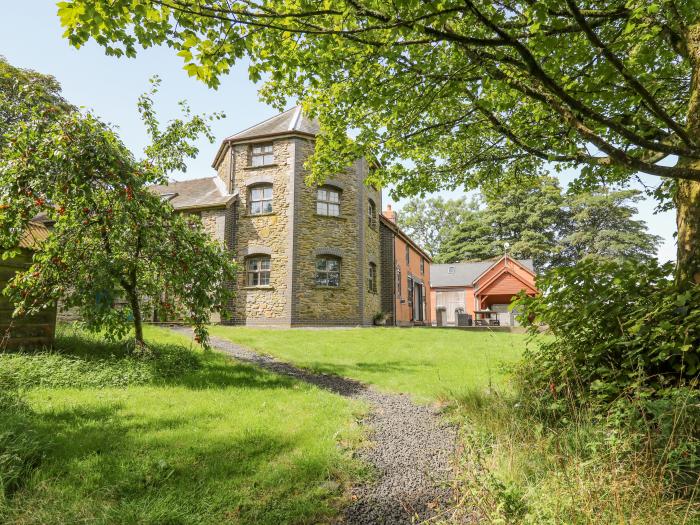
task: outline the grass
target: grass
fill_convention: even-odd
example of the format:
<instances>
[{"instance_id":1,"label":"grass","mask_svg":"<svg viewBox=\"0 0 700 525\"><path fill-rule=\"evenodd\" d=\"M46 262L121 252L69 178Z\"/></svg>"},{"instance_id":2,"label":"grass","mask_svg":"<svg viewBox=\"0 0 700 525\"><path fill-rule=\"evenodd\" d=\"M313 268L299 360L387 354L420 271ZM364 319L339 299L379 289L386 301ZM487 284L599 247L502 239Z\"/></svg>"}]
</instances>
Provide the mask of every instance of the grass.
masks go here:
<instances>
[{"instance_id":1,"label":"grass","mask_svg":"<svg viewBox=\"0 0 700 525\"><path fill-rule=\"evenodd\" d=\"M374 385L383 391L411 393L416 401L425 403L446 397L454 397L466 390L487 388L491 385L504 386L504 373L500 364L515 362L525 347L525 335L482 331L477 332L446 329L361 328L342 330L277 330L219 326L213 326L211 333L260 352L270 354L281 359L318 372L331 373L356 379Z\"/></svg>"},{"instance_id":2,"label":"grass","mask_svg":"<svg viewBox=\"0 0 700 525\"><path fill-rule=\"evenodd\" d=\"M22 458L12 451L20 436L32 436L25 464L17 463L17 473L31 466L22 479L5 487L6 498L0 494L0 523L142 523L177 524L232 523L239 524L322 523L332 521L344 501L343 488L352 479L365 474L351 457L348 448L357 446L362 437L355 421L365 407L308 385L234 362L220 354L181 350L187 340L167 330L149 327L146 334L161 355L150 359L128 358L118 346L79 333L61 332L58 352L50 354L0 354L0 365L5 383L21 390L22 402L0 414L4 420L0 438L0 470L12 467L11 458ZM37 443L42 447L37 458Z\"/></svg>"},{"instance_id":3,"label":"grass","mask_svg":"<svg viewBox=\"0 0 700 525\"><path fill-rule=\"evenodd\" d=\"M462 514L456 518L478 515L481 522L524 525L585 524L683 525L700 523L700 507L694 494L677 492L664 474L664 466L651 450L639 446L639 437L630 429L617 427L586 408L573 411L570 420L564 423L543 420L529 407L522 407L514 397L474 391L453 400L452 410L462 422L462 440L463 452L456 486L463 499Z\"/></svg>"}]
</instances>

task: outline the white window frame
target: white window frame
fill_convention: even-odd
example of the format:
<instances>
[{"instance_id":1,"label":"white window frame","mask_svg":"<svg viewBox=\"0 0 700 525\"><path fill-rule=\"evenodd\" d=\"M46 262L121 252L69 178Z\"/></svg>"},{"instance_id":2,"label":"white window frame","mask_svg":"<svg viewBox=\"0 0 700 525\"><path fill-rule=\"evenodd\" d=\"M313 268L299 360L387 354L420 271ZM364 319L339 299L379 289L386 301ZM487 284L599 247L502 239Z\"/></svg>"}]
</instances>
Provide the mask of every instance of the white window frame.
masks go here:
<instances>
[{"instance_id":1,"label":"white window frame","mask_svg":"<svg viewBox=\"0 0 700 525\"><path fill-rule=\"evenodd\" d=\"M273 199L274 193L272 184L257 184L249 188L248 195L248 213L251 215L263 215L273 213ZM254 198L255 192L262 191L260 198ZM269 193L265 193L269 190Z\"/></svg>"},{"instance_id":2,"label":"white window frame","mask_svg":"<svg viewBox=\"0 0 700 525\"><path fill-rule=\"evenodd\" d=\"M246 284L248 287L269 286L270 284L271 270L271 257L268 255L253 255L245 259L246 269Z\"/></svg>"},{"instance_id":3,"label":"white window frame","mask_svg":"<svg viewBox=\"0 0 700 525\"><path fill-rule=\"evenodd\" d=\"M339 287L340 283L342 266L342 261L340 257L329 255L320 255L316 257L315 264L315 282L317 286L330 287ZM329 269L329 263L336 263L336 269ZM318 267L320 262L323 262L323 268Z\"/></svg>"},{"instance_id":4,"label":"white window frame","mask_svg":"<svg viewBox=\"0 0 700 525\"><path fill-rule=\"evenodd\" d=\"M260 167L275 164L274 146L273 143L259 143L257 144L252 144L250 151L250 167Z\"/></svg>"},{"instance_id":5,"label":"white window frame","mask_svg":"<svg viewBox=\"0 0 700 525\"><path fill-rule=\"evenodd\" d=\"M340 212L341 190L332 186L323 186L318 188L317 187L316 200L316 214L326 216L332 216L336 217L340 216Z\"/></svg>"}]
</instances>

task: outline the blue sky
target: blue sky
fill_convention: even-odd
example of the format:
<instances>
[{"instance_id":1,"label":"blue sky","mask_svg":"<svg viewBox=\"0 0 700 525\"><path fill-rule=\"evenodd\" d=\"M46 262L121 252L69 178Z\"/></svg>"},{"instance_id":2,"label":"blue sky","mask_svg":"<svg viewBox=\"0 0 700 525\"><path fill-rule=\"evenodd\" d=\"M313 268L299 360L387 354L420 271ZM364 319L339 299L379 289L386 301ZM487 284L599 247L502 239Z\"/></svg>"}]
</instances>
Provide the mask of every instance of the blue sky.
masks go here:
<instances>
[{"instance_id":1,"label":"blue sky","mask_svg":"<svg viewBox=\"0 0 700 525\"><path fill-rule=\"evenodd\" d=\"M178 100L186 99L194 112L224 111L227 117L213 124L214 137L222 138L273 115L275 110L259 101L257 95L257 86L249 80L245 64L238 64L217 90L212 90L191 78L183 71L181 59L168 48L157 48L143 51L134 59L108 57L98 45L91 43L78 50L69 46L62 34L54 3L46 0L24 0L3 5L3 16L0 20L0 53L16 66L32 69L55 76L61 84L66 98L74 104L91 109L104 120L116 126L123 141L138 155L146 144L147 137L136 110L136 98L149 88L148 79L155 74L161 76L162 82L156 105L161 121L176 117ZM659 246L658 255L662 261L675 259L675 220L673 212L654 215L654 201L648 200L639 204L639 218L647 222L651 232L662 237L664 242ZM210 165L218 145L201 140L199 156L190 162L186 173L177 175L178 179L203 177L213 175ZM655 185L655 177L643 176L645 183ZM457 196L460 192L448 192L446 196ZM386 194L384 202L392 202ZM400 201L394 207L400 209Z\"/></svg>"}]
</instances>

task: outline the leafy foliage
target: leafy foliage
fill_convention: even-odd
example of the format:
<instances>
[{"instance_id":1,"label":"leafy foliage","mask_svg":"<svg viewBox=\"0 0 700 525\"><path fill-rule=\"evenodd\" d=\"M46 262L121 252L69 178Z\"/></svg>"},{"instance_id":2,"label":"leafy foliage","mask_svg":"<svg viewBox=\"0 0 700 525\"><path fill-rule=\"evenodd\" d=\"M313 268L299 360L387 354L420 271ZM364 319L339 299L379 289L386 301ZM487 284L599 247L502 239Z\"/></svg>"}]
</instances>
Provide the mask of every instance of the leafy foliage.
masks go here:
<instances>
[{"instance_id":1,"label":"leafy foliage","mask_svg":"<svg viewBox=\"0 0 700 525\"><path fill-rule=\"evenodd\" d=\"M673 268L668 264L660 266L654 261L601 261L590 259L569 268L556 269L539 278L538 285L543 294L536 297L523 297L518 301L533 334L538 333L540 325L545 325L553 337L528 350L525 360L528 364L523 384L533 397L546 397L556 403L566 391L581 402L592 396L608 402L630 391L648 391L659 396L666 389L680 385L696 385L700 371L700 289L678 291L671 278Z\"/></svg>"},{"instance_id":2,"label":"leafy foliage","mask_svg":"<svg viewBox=\"0 0 700 525\"><path fill-rule=\"evenodd\" d=\"M425 199L412 199L405 204L398 215L398 224L406 232L430 255L434 257L441 253L444 243L452 231L464 220L468 220L471 213L478 210L478 202L474 200L468 201L466 197L458 199L445 199L438 196Z\"/></svg>"},{"instance_id":3,"label":"leafy foliage","mask_svg":"<svg viewBox=\"0 0 700 525\"><path fill-rule=\"evenodd\" d=\"M633 218L637 210L633 205L641 199L640 193L634 190L625 190L613 191L604 185L579 194L571 194L568 199L568 209L569 219L563 231L562 252L557 259L565 263L572 264L579 260L598 259L618 259L631 258L640 260L653 258L660 238L649 233L644 222Z\"/></svg>"},{"instance_id":4,"label":"leafy foliage","mask_svg":"<svg viewBox=\"0 0 700 525\"><path fill-rule=\"evenodd\" d=\"M3 133L7 144L0 159L0 248L11 254L33 217L42 214L54 223L52 235L34 255L33 264L27 271L18 273L4 292L16 306L14 316L36 313L62 298L68 307L77 307L88 327L94 330L104 329L110 338L124 337L133 324L137 343L142 344L142 309L150 305L193 323L199 339L206 345L206 325L212 310L221 310L231 295L229 283L234 280L235 264L223 247L212 241L200 223L175 213L171 206L148 188L150 184L165 182L169 170L183 168L185 157L198 153L191 141L203 132L208 134L208 117L192 116L183 102L188 120L173 119L163 131L159 129L149 96L144 95L138 104L154 143L146 149L147 158L138 162L111 129L91 114L56 110L53 105L33 108L28 119L21 119ZM128 302L123 308L114 308L115 302L122 297Z\"/></svg>"},{"instance_id":5,"label":"leafy foliage","mask_svg":"<svg viewBox=\"0 0 700 525\"><path fill-rule=\"evenodd\" d=\"M700 226L696 219L700 206L700 86L691 80L700 74L700 0L654 1L643 0L617 1L558 0L493 2L482 0L427 2L363 0L269 0L223 3L216 0L164 2L149 0L72 0L59 3L59 16L69 41L78 48L92 38L113 55L134 56L139 48L166 44L183 59L187 73L214 87L236 62L247 56L251 80L267 79L261 93L265 101L282 106L292 97L303 101L306 112L319 117L322 131L309 164L317 182L341 171L357 157L375 158L380 166L369 182L395 186L394 197L429 193L439 189L473 189L495 184L508 166L530 175L548 163L579 170L578 182L583 186L626 181L636 171L674 179L673 188L662 181L659 196L673 193L679 217L678 285L700 284ZM676 158L673 167L660 161Z\"/></svg>"},{"instance_id":6,"label":"leafy foliage","mask_svg":"<svg viewBox=\"0 0 700 525\"><path fill-rule=\"evenodd\" d=\"M448 263L472 260L484 260L503 255L505 242L509 244L509 253L518 258L532 258L537 271L541 272L551 267L571 266L584 259L623 259L629 257L644 259L653 258L659 238L647 232L645 222L632 218L637 211L633 204L642 198L637 190L614 190L605 186L563 194L555 178L546 175L507 182L482 190L481 197L484 205L480 207L477 200L467 203L464 199L450 202L436 197L427 202L412 200L403 209L399 219L406 231L420 239L426 238L437 247L435 261Z\"/></svg>"}]
</instances>

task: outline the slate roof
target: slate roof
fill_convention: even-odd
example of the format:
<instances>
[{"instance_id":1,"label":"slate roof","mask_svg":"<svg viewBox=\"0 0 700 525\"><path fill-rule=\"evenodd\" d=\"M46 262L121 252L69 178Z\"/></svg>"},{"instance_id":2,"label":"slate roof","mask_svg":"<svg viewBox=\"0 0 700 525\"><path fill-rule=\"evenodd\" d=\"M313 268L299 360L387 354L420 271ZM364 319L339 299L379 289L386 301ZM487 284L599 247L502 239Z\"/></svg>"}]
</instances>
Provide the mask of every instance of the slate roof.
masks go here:
<instances>
[{"instance_id":1,"label":"slate roof","mask_svg":"<svg viewBox=\"0 0 700 525\"><path fill-rule=\"evenodd\" d=\"M268 136L280 135L290 133L298 133L316 136L320 131L319 121L310 119L303 114L301 110L301 106L297 106L282 113L276 115L226 138L225 141L235 141Z\"/></svg>"},{"instance_id":2,"label":"slate roof","mask_svg":"<svg viewBox=\"0 0 700 525\"><path fill-rule=\"evenodd\" d=\"M288 110L273 116L261 122L234 134L223 140L211 166L216 167L228 143L258 139L262 139L291 134L298 134L313 137L320 133L320 125L316 119L311 119L304 115L300 106L296 106Z\"/></svg>"},{"instance_id":3,"label":"slate roof","mask_svg":"<svg viewBox=\"0 0 700 525\"><path fill-rule=\"evenodd\" d=\"M205 178L178 181L165 185L152 186L151 189L170 202L176 210L181 209L208 208L225 206L237 194L228 194L224 184L217 176Z\"/></svg>"},{"instance_id":4,"label":"slate roof","mask_svg":"<svg viewBox=\"0 0 700 525\"><path fill-rule=\"evenodd\" d=\"M431 287L469 286L473 286L476 279L483 273L499 261L500 259L494 260L448 264L433 264L430 269L431 281ZM534 273L534 267L532 259L517 260L517 262ZM450 273L450 268L454 268L453 273Z\"/></svg>"}]
</instances>

